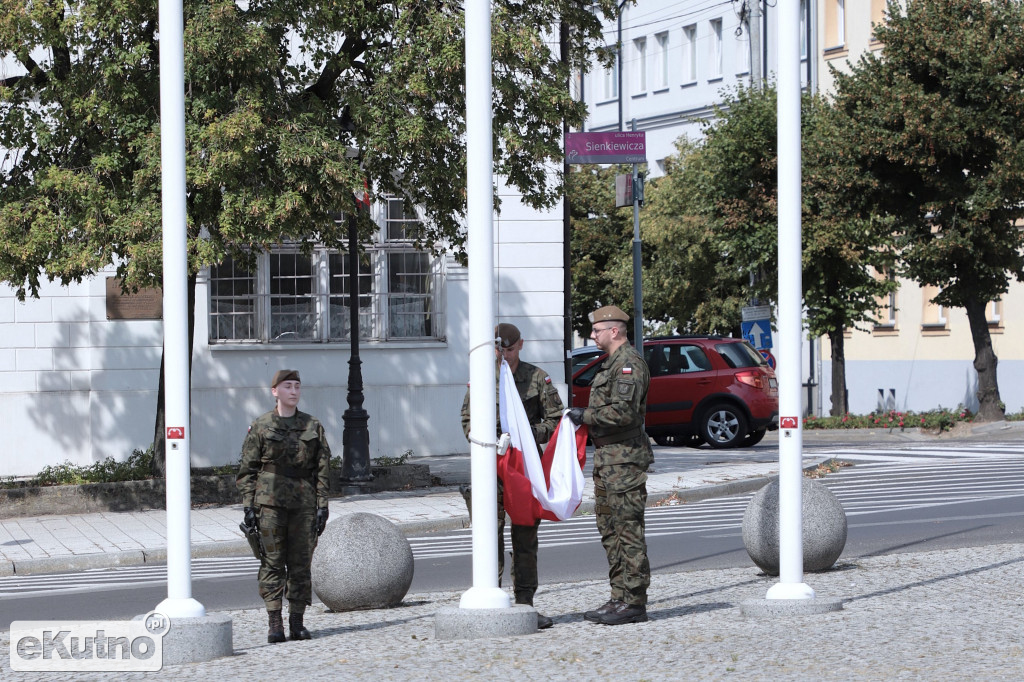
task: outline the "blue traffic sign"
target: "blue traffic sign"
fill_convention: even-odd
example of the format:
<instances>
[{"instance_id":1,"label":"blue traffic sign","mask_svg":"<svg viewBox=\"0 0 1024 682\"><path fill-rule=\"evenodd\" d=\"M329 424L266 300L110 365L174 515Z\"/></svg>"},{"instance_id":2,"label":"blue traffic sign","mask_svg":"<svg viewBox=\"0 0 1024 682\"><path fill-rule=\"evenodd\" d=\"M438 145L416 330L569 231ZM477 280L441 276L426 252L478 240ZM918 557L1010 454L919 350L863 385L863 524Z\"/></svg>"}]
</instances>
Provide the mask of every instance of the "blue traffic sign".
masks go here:
<instances>
[{"instance_id":1,"label":"blue traffic sign","mask_svg":"<svg viewBox=\"0 0 1024 682\"><path fill-rule=\"evenodd\" d=\"M754 348L759 350L772 348L772 335L770 321L767 319L754 320L741 322L741 333L744 338L749 341Z\"/></svg>"}]
</instances>

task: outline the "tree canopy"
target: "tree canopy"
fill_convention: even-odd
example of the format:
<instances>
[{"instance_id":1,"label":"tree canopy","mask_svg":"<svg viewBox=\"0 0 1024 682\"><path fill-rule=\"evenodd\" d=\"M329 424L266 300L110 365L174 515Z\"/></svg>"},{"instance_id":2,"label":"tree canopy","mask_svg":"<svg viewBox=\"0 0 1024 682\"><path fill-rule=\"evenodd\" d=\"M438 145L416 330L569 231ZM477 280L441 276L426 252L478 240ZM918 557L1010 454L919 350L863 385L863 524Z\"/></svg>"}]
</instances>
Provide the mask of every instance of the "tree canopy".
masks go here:
<instances>
[{"instance_id":1,"label":"tree canopy","mask_svg":"<svg viewBox=\"0 0 1024 682\"><path fill-rule=\"evenodd\" d=\"M974 343L981 417L1001 418L995 359L984 308L1007 291L1010 278L1024 278L1024 237L1018 223L1024 216L1024 19L1024 7L1015 0L908 0L904 11L890 12L874 34L885 45L883 55L867 54L856 63L849 74L836 73L836 108L843 115L844 151L860 169L865 196L873 213L891 223L907 275L921 284L939 287L936 303L966 309Z\"/></svg>"},{"instance_id":2,"label":"tree canopy","mask_svg":"<svg viewBox=\"0 0 1024 682\"><path fill-rule=\"evenodd\" d=\"M307 0L185 0L186 173L190 271L284 241L336 243L344 233L337 212L353 212L367 182L373 194L401 197L424 214L422 245L461 249L465 208L464 79L464 20L461 2L404 0L324 3ZM133 0L81 0L58 3L0 0L0 148L0 277L24 294L36 294L42 277L74 282L113 263L129 289L161 282L159 117L159 38L156 3ZM495 169L535 207L551 206L560 196L562 180L546 166L561 157L562 125L580 125L586 109L569 95L569 75L608 55L601 32L601 19L618 11L613 0L584 5L572 0L544 0L535 3L495 0L492 4ZM558 45L559 22L565 25L565 55Z\"/></svg>"}]
</instances>

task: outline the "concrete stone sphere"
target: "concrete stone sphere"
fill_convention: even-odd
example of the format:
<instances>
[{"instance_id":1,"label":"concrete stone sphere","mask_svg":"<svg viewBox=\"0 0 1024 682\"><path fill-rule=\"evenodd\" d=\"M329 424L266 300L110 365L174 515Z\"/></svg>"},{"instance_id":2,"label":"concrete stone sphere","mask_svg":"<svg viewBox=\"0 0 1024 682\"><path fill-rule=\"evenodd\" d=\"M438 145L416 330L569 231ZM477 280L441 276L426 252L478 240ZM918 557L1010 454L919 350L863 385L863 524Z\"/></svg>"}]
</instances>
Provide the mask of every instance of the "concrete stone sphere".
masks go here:
<instances>
[{"instance_id":1,"label":"concrete stone sphere","mask_svg":"<svg viewBox=\"0 0 1024 682\"><path fill-rule=\"evenodd\" d=\"M803 570L809 572L825 570L834 565L844 549L847 537L847 522L845 512L833 493L826 486L802 476L802 510ZM775 576L780 573L779 528L779 482L776 478L753 496L745 512L742 525L743 542L750 557L756 565L769 575Z\"/></svg>"},{"instance_id":2,"label":"concrete stone sphere","mask_svg":"<svg viewBox=\"0 0 1024 682\"><path fill-rule=\"evenodd\" d=\"M326 606L335 612L367 608L387 608L401 603L413 580L414 563L411 547L396 525L380 516L366 513L355 513L342 516L328 524L320 538L312 560L311 573L313 590Z\"/></svg>"}]
</instances>

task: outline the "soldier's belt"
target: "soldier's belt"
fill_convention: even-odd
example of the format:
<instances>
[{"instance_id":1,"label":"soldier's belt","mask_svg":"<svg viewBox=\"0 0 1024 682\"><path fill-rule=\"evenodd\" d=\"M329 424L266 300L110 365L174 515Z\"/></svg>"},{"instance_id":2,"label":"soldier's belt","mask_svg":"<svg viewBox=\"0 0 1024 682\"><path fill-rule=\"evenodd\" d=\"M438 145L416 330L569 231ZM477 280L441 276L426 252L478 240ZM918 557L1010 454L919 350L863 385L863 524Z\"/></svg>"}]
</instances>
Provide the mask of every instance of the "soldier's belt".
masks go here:
<instances>
[{"instance_id":1,"label":"soldier's belt","mask_svg":"<svg viewBox=\"0 0 1024 682\"><path fill-rule=\"evenodd\" d=\"M643 433L641 427L634 427L629 430L611 434L606 436L597 436L591 435L591 439L596 447L600 447L620 443L640 437Z\"/></svg>"},{"instance_id":2,"label":"soldier's belt","mask_svg":"<svg viewBox=\"0 0 1024 682\"><path fill-rule=\"evenodd\" d=\"M281 464L268 463L262 466L262 471L291 478L304 479L313 479L315 476L315 469L302 469Z\"/></svg>"}]
</instances>

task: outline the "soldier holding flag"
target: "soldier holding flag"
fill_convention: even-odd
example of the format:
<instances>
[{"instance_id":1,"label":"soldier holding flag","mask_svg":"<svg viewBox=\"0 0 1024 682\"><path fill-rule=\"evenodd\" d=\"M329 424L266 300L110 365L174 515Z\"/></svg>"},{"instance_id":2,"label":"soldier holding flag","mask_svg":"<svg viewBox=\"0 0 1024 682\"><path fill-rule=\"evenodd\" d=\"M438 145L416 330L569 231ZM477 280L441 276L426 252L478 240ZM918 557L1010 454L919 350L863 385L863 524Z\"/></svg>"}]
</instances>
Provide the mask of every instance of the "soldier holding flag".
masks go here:
<instances>
[{"instance_id":1,"label":"soldier holding flag","mask_svg":"<svg viewBox=\"0 0 1024 682\"><path fill-rule=\"evenodd\" d=\"M516 387L528 417L533 437L539 447L550 439L562 416L563 403L549 375L539 367L520 360L520 353L524 342L517 326L503 322L495 327L497 364L504 358L512 372ZM532 525L512 525L512 569L515 603L533 606L534 595L538 587L537 553L539 519ZM503 501L504 484L499 477L497 491L498 534L497 532L499 587L504 567L504 538L505 512ZM470 426L470 397L467 389L461 413L463 429L468 439ZM549 617L538 614L538 629L551 627L553 623ZM468 493L464 493L469 502Z\"/></svg>"},{"instance_id":2,"label":"soldier holding flag","mask_svg":"<svg viewBox=\"0 0 1024 682\"><path fill-rule=\"evenodd\" d=\"M608 356L594 378L588 407L571 407L567 414L574 423L588 425L595 450L593 477L597 526L608 558L612 597L606 604L585 614L585 620L610 625L647 621L647 589L650 583L650 569L645 538L646 471L653 461L653 454L644 428L647 396L650 374L643 357L628 343L626 329L629 316L616 306L604 306L589 315L592 326L591 338Z\"/></svg>"}]
</instances>

